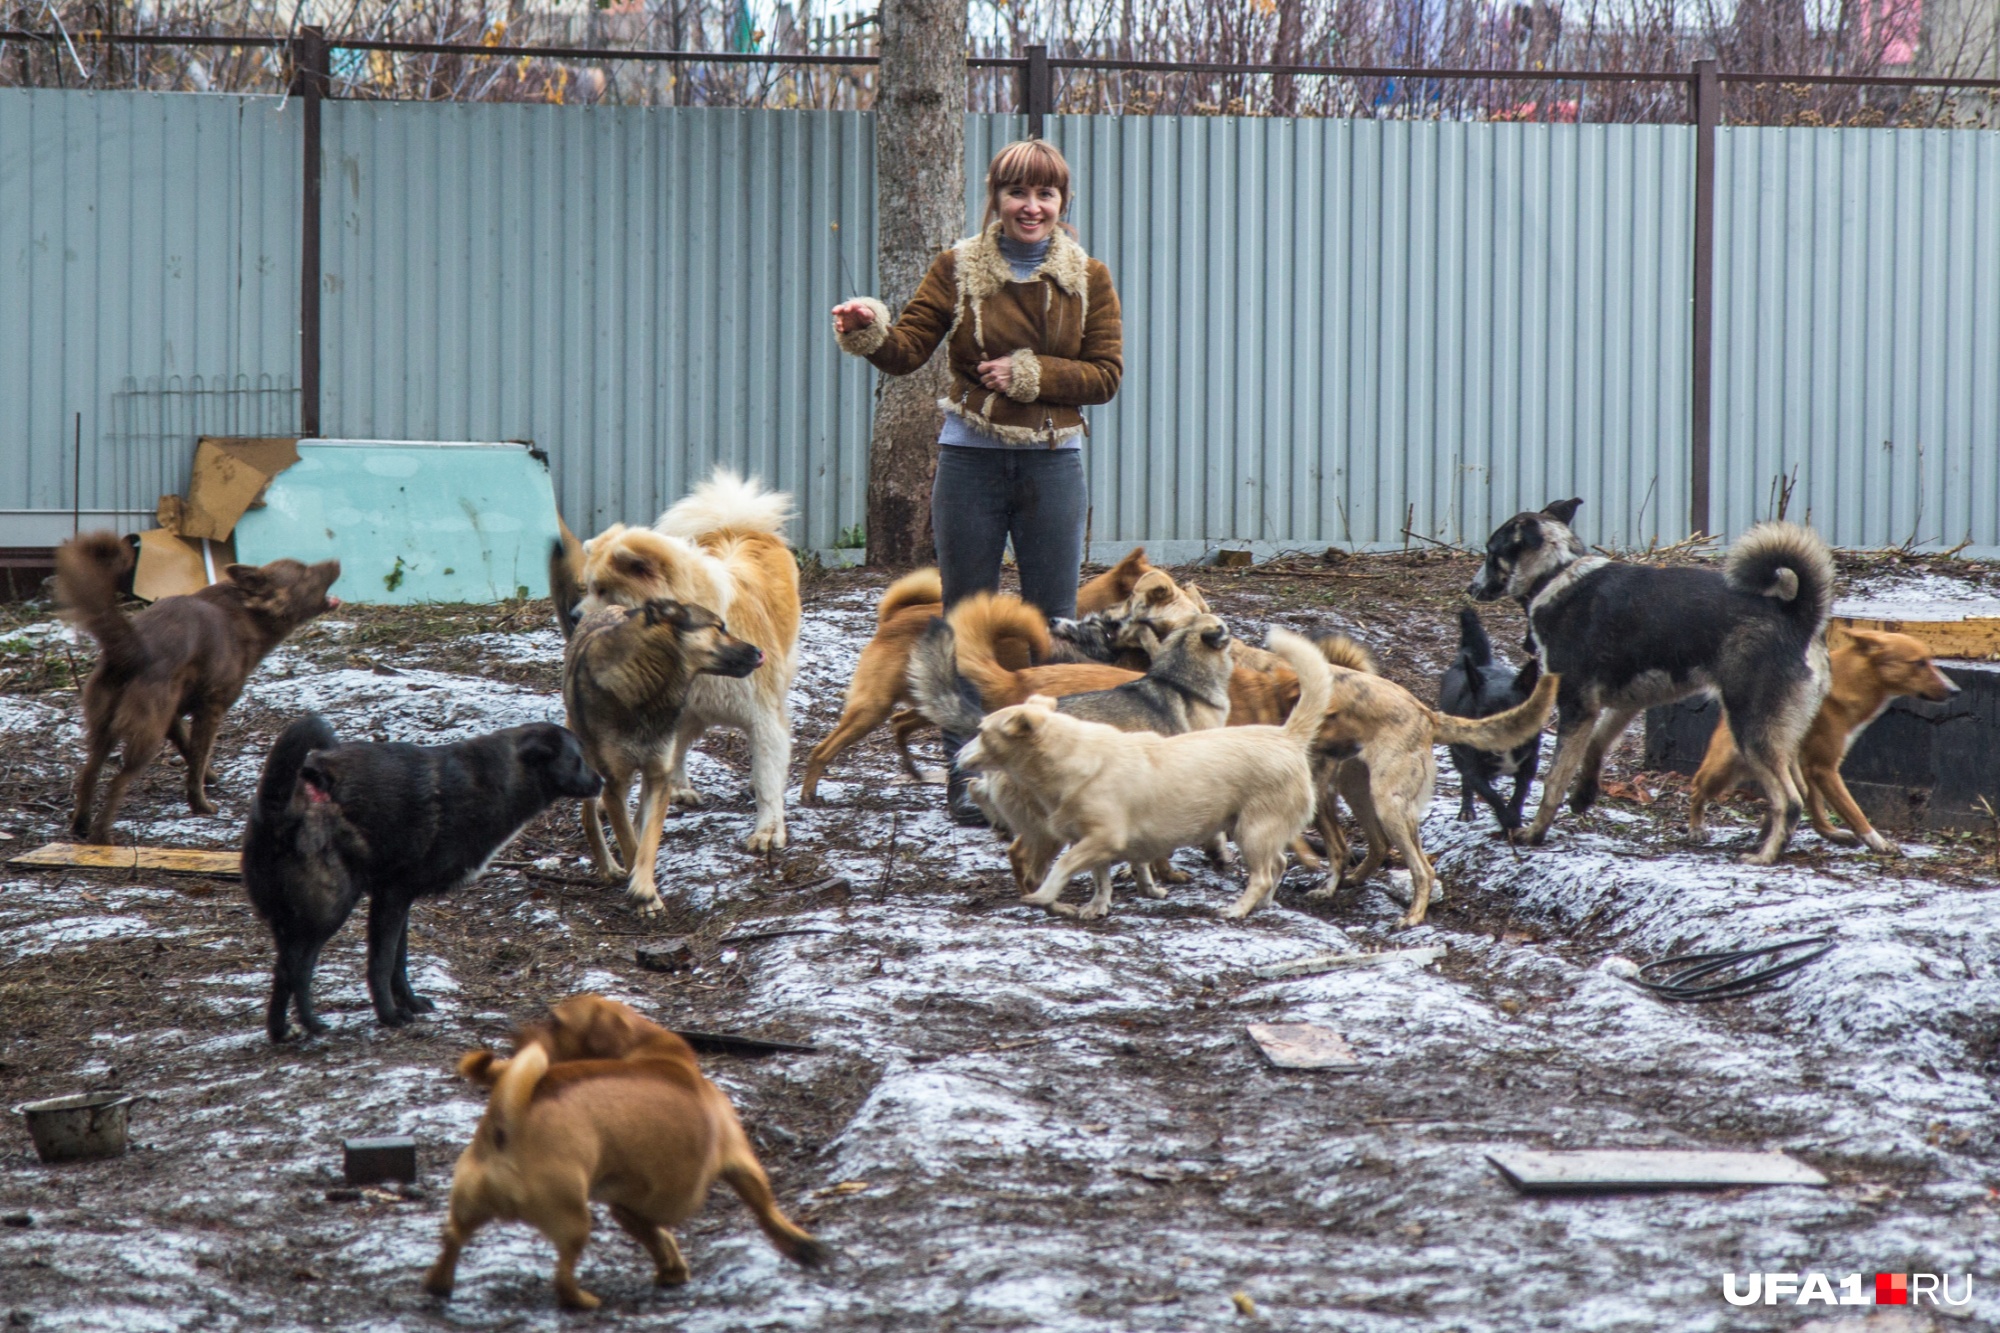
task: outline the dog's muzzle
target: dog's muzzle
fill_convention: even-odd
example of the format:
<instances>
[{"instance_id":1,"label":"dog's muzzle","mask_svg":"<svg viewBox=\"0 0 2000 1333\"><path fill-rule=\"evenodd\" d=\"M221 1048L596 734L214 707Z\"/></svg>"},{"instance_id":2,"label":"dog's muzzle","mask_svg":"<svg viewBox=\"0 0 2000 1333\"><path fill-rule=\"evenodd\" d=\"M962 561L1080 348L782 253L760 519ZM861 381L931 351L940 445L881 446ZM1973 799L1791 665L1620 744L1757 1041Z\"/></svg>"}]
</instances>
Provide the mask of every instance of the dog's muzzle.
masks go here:
<instances>
[{"instance_id":1,"label":"dog's muzzle","mask_svg":"<svg viewBox=\"0 0 2000 1333\"><path fill-rule=\"evenodd\" d=\"M1467 595L1473 600L1479 602L1489 602L1498 599L1504 591L1505 581L1493 579L1490 563L1482 566L1479 573L1467 587Z\"/></svg>"}]
</instances>

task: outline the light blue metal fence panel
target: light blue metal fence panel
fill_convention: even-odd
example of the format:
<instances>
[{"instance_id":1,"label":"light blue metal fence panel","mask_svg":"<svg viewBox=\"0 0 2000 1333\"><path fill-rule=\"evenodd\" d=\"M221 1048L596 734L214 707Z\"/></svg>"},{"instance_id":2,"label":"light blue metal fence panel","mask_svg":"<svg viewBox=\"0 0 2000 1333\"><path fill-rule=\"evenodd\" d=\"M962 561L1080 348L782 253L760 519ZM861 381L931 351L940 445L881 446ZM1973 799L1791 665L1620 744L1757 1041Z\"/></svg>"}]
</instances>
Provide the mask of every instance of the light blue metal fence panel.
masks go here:
<instances>
[{"instance_id":1,"label":"light blue metal fence panel","mask_svg":"<svg viewBox=\"0 0 2000 1333\"><path fill-rule=\"evenodd\" d=\"M1983 554L2000 555L2000 135L1991 132L1738 127L1718 131L1717 311L1713 425L1716 522L1731 534L1775 512L1782 486L1797 478L1788 509L1842 546L1971 544Z\"/></svg>"},{"instance_id":2,"label":"light blue metal fence panel","mask_svg":"<svg viewBox=\"0 0 2000 1333\"><path fill-rule=\"evenodd\" d=\"M160 494L183 490L197 434L285 434L297 429L299 111L273 98L0 89L0 457L0 506L11 541L36 545L66 534L72 505L98 523L153 510ZM82 435L80 495L72 486L78 413Z\"/></svg>"},{"instance_id":3,"label":"light blue metal fence panel","mask_svg":"<svg viewBox=\"0 0 2000 1333\"><path fill-rule=\"evenodd\" d=\"M860 113L353 102L326 104L324 429L356 438L531 439L551 454L562 512L579 529L650 518L722 461L794 493L804 519L793 540L823 548L863 518L872 370L834 349L826 311L845 295L874 289L873 125Z\"/></svg>"},{"instance_id":4,"label":"light blue metal fence panel","mask_svg":"<svg viewBox=\"0 0 2000 1333\"><path fill-rule=\"evenodd\" d=\"M1167 541L1182 550L1228 540L1282 546L1401 543L1406 520L1418 534L1477 543L1511 512L1573 494L1587 499L1582 525L1592 541L1633 545L1684 536L1688 489L1692 130L1671 126L1579 126L1153 117L1060 117L1048 124L1076 171L1076 222L1086 246L1110 265L1125 309L1127 375L1117 400L1091 412L1090 463L1095 541ZM1020 129L1017 117L972 117L968 134L968 206L991 151Z\"/></svg>"}]
</instances>

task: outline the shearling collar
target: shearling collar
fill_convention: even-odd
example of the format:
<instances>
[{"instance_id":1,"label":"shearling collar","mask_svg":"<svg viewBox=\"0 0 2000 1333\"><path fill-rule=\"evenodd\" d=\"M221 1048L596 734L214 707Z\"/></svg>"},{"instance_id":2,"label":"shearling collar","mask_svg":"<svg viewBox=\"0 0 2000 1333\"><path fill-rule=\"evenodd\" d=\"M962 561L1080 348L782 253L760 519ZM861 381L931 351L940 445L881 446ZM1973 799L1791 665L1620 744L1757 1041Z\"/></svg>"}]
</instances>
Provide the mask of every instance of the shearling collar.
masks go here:
<instances>
[{"instance_id":1,"label":"shearling collar","mask_svg":"<svg viewBox=\"0 0 2000 1333\"><path fill-rule=\"evenodd\" d=\"M959 281L963 292L975 305L995 295L1016 279L998 244L1000 224L995 221L980 234L960 240L954 248L957 254ZM1089 255L1060 225L1051 234L1047 254L1030 279L1045 277L1072 297L1087 298Z\"/></svg>"}]
</instances>

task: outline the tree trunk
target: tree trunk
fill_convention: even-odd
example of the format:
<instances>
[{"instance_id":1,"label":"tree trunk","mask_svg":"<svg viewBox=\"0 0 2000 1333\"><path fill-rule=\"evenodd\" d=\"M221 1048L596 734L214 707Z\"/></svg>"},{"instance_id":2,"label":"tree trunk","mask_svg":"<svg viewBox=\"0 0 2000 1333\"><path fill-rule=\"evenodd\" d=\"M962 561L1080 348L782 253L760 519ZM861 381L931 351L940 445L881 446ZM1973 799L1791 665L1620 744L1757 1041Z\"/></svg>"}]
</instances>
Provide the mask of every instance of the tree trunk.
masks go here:
<instances>
[{"instance_id":1,"label":"tree trunk","mask_svg":"<svg viewBox=\"0 0 2000 1333\"><path fill-rule=\"evenodd\" d=\"M965 224L964 116L967 99L967 0L882 0L880 87L875 103L879 282L881 299L895 312L912 296L934 257L961 235ZM946 358L942 347L922 370L903 377L884 377L878 386L870 452L866 534L869 563L904 566L932 560L929 496L942 414L936 403L946 386Z\"/></svg>"},{"instance_id":2,"label":"tree trunk","mask_svg":"<svg viewBox=\"0 0 2000 1333\"><path fill-rule=\"evenodd\" d=\"M1272 57L1272 63L1283 65L1299 64L1305 24L1304 0L1279 0L1279 19ZM1289 117L1296 115L1296 96L1294 76L1280 74L1273 81L1272 116Z\"/></svg>"}]
</instances>

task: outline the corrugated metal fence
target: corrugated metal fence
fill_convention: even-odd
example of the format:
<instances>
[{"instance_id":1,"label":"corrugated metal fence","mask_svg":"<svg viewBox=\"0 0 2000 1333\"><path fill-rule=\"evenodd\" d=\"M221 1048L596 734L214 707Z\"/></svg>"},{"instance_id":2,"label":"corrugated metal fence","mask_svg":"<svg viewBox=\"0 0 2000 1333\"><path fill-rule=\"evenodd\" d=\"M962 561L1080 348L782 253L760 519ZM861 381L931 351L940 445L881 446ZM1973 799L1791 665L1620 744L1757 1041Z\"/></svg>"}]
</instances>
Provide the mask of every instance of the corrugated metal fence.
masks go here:
<instances>
[{"instance_id":1,"label":"corrugated metal fence","mask_svg":"<svg viewBox=\"0 0 2000 1333\"><path fill-rule=\"evenodd\" d=\"M1226 541L1273 548L1402 542L1402 530L1472 543L1514 508L1578 493L1589 539L1630 545L1683 536L1688 500L1692 130L1684 127L1072 117L1048 125L1077 168L1082 238L1112 266L1126 310L1128 376L1117 400L1092 412L1093 536L1100 549L1142 540L1177 558ZM344 437L531 438L553 454L564 513L579 528L654 513L717 460L752 469L799 494L805 545L826 548L862 520L872 370L832 349L825 310L844 295L873 289L873 126L859 113L329 102L325 108L323 429ZM1735 128L1719 139L1715 459L1717 522L1733 532L1767 511L1774 477L1799 467L1793 504L1844 545L1922 539L2000 547L2000 238L2000 134ZM69 514L71 413L84 416L83 509L136 512L181 484L195 433L285 431L296 421L298 112L267 99L0 90L0 468L0 510ZM1016 117L968 117L968 211L989 151L1021 129Z\"/></svg>"}]
</instances>

